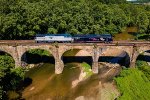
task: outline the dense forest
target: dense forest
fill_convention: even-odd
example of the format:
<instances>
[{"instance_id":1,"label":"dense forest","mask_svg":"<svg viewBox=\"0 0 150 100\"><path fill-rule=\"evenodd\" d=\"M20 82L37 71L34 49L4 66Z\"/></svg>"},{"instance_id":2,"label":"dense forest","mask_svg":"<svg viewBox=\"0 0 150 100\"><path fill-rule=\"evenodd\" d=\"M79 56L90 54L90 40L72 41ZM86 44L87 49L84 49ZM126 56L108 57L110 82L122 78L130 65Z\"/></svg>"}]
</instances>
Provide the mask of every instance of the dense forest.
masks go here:
<instances>
[{"instance_id":1,"label":"dense forest","mask_svg":"<svg viewBox=\"0 0 150 100\"><path fill-rule=\"evenodd\" d=\"M129 2L126 2L126 0L2 0L0 4L0 39L32 39L35 34L39 33L43 34L48 33L56 34L59 33L82 34L102 34L107 33L116 34L125 30L126 27L134 26L138 28L138 33L145 33L149 34L150 32L150 6L146 5L136 5Z\"/></svg>"}]
</instances>

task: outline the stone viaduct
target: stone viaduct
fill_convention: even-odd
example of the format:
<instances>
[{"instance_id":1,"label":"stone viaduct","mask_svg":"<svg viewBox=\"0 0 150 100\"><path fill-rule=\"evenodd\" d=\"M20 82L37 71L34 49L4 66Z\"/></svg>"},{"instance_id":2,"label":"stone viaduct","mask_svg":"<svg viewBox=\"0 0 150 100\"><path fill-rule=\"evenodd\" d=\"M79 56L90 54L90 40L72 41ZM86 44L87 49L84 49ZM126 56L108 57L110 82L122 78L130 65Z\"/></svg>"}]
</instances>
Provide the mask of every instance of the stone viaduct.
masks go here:
<instances>
[{"instance_id":1,"label":"stone viaduct","mask_svg":"<svg viewBox=\"0 0 150 100\"><path fill-rule=\"evenodd\" d=\"M73 49L77 49L84 50L88 52L92 58L92 70L94 73L98 73L98 60L101 55L102 57L103 52L104 52L107 50L111 50L116 49L124 51L129 55L130 59L130 67L134 67L135 65L136 60L139 54L140 54L146 51L150 50L150 42L140 43L121 43L117 42L117 43L108 44L92 43L87 43L89 44L84 43L78 44L80 43L72 43L74 44L69 43L63 44L64 43L56 44L50 44L46 43L40 44L32 43L34 44L20 44L15 43L10 44L6 43L7 44L0 44L0 51L6 52L6 53L10 54L13 58L15 62L15 66L18 67L20 67L22 64L21 57L22 59L23 54L29 50L34 49L41 49L49 51L53 56L55 60L55 73L58 74L62 73L64 66L64 64L62 60L62 55L67 51Z\"/></svg>"}]
</instances>

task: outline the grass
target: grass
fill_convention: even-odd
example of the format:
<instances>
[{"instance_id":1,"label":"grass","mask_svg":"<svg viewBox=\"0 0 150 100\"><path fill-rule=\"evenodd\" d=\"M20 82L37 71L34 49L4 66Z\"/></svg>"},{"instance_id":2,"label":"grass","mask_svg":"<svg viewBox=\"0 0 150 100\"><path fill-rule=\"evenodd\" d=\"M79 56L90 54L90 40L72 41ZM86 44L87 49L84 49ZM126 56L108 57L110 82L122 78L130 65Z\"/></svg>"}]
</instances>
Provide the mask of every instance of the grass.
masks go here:
<instances>
[{"instance_id":1,"label":"grass","mask_svg":"<svg viewBox=\"0 0 150 100\"><path fill-rule=\"evenodd\" d=\"M150 82L146 76L145 77L144 73L136 68L134 69L124 69L119 76L120 77L115 78L115 80L117 84L117 86L120 91L121 95L118 99L119 100L149 100L150 96L150 91L149 93L150 86Z\"/></svg>"},{"instance_id":2,"label":"grass","mask_svg":"<svg viewBox=\"0 0 150 100\"><path fill-rule=\"evenodd\" d=\"M141 61L139 59L136 63L137 68L142 71L149 80L150 82L150 65L147 65L149 64L145 61Z\"/></svg>"}]
</instances>

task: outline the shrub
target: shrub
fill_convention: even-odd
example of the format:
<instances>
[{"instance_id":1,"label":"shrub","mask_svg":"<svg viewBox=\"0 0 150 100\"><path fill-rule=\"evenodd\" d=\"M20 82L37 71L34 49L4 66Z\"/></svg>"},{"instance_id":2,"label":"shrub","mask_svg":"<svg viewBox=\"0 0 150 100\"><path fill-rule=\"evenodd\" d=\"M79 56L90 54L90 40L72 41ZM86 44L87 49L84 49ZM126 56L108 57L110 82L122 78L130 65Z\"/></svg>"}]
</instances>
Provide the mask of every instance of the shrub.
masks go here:
<instances>
[{"instance_id":1,"label":"shrub","mask_svg":"<svg viewBox=\"0 0 150 100\"><path fill-rule=\"evenodd\" d=\"M137 68L142 71L149 80L150 82L150 65L148 65L148 63L144 61L139 61L139 59L136 63Z\"/></svg>"},{"instance_id":2,"label":"shrub","mask_svg":"<svg viewBox=\"0 0 150 100\"><path fill-rule=\"evenodd\" d=\"M137 69L124 69L121 73L116 79L115 77L115 80L117 84L118 89L119 89L121 94L119 98L117 99L120 100L149 100L150 96L150 91L149 93L150 86L150 82L146 76L145 76L143 72Z\"/></svg>"},{"instance_id":3,"label":"shrub","mask_svg":"<svg viewBox=\"0 0 150 100\"><path fill-rule=\"evenodd\" d=\"M91 66L85 62L84 61L81 65L83 68L84 72L86 72L86 77L88 77L92 75L93 74L91 70Z\"/></svg>"}]
</instances>

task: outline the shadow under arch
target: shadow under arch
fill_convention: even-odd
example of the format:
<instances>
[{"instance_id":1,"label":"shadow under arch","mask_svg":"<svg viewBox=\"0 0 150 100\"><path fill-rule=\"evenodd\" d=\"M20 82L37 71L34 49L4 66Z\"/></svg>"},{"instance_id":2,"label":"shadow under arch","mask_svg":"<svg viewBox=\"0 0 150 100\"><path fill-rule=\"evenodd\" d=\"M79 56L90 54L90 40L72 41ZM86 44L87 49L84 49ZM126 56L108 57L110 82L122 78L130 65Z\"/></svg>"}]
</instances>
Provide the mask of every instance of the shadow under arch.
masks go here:
<instances>
[{"instance_id":1,"label":"shadow under arch","mask_svg":"<svg viewBox=\"0 0 150 100\"><path fill-rule=\"evenodd\" d=\"M85 62L89 64L91 67L92 65L93 60L91 55L86 51L81 49L72 49L68 50L63 53L61 58L65 65L67 63L72 63L72 62L76 63L80 63Z\"/></svg>"},{"instance_id":2,"label":"shadow under arch","mask_svg":"<svg viewBox=\"0 0 150 100\"><path fill-rule=\"evenodd\" d=\"M124 67L129 68L130 64L130 57L128 53L126 51L118 49L114 49L110 50L107 50L99 57L98 62L104 62L112 64L119 64L121 66L126 66Z\"/></svg>"},{"instance_id":3,"label":"shadow under arch","mask_svg":"<svg viewBox=\"0 0 150 100\"><path fill-rule=\"evenodd\" d=\"M15 61L12 55L7 52L5 52L6 51L0 50L0 56L5 56L5 58L4 59L2 59L3 61L6 61L6 64L9 64L8 66L11 66L11 67L15 68ZM5 65L5 62L4 62ZM0 59L1 60L1 59ZM10 64L11 64L11 65ZM6 66L6 65L5 66Z\"/></svg>"},{"instance_id":4,"label":"shadow under arch","mask_svg":"<svg viewBox=\"0 0 150 100\"><path fill-rule=\"evenodd\" d=\"M150 62L150 50L146 50L148 51L145 51L137 56L136 63L139 59L141 61Z\"/></svg>"},{"instance_id":5,"label":"shadow under arch","mask_svg":"<svg viewBox=\"0 0 150 100\"><path fill-rule=\"evenodd\" d=\"M55 64L55 60L53 55L48 51L44 49L31 49L23 53L22 57L21 55L21 59L22 65L24 63L29 64L33 64L44 63L48 63Z\"/></svg>"}]
</instances>

